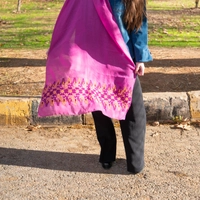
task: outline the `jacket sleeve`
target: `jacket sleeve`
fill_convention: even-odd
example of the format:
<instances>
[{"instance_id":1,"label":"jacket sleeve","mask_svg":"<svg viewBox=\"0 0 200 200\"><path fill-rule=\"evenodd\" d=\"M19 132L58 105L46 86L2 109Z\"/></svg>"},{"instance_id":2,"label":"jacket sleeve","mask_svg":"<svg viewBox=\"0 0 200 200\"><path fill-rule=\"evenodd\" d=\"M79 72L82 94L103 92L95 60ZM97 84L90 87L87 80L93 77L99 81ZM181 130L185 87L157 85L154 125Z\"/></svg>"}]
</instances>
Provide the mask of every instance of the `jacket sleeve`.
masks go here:
<instances>
[{"instance_id":1,"label":"jacket sleeve","mask_svg":"<svg viewBox=\"0 0 200 200\"><path fill-rule=\"evenodd\" d=\"M132 44L134 57L134 61L137 62L145 62L152 61L153 59L149 50L148 45L148 25L146 15L145 17L144 15L143 20L141 27L138 31L134 30L130 33L130 39Z\"/></svg>"}]
</instances>

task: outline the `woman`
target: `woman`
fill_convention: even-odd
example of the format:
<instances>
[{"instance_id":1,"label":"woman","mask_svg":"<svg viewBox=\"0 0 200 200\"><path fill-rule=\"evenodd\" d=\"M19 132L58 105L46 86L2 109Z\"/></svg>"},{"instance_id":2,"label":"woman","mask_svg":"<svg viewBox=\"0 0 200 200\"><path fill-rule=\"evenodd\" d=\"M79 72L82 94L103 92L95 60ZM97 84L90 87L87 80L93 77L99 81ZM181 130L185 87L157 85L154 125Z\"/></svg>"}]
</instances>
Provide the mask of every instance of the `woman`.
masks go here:
<instances>
[{"instance_id":1,"label":"woman","mask_svg":"<svg viewBox=\"0 0 200 200\"><path fill-rule=\"evenodd\" d=\"M147 21L145 9L145 0L109 0L112 10L114 16L122 35L125 42L129 50L131 56L136 66L135 73L138 75L144 75L145 65L144 67L144 62L151 61L152 58L148 49L147 42ZM140 83L138 78L136 78L135 86L134 87L132 97L132 102L130 107L127 113L125 120L120 120L120 124L124 143L127 161L127 170L134 174L138 173L143 170L144 164L144 150L146 119L146 115L145 111ZM98 141L99 141L101 149L99 162L100 160L103 168L108 169L112 167L112 163L116 160L116 136L113 124L111 118L103 115L101 111L96 111L92 113L94 119Z\"/></svg>"},{"instance_id":2,"label":"woman","mask_svg":"<svg viewBox=\"0 0 200 200\"><path fill-rule=\"evenodd\" d=\"M38 113L40 117L56 115L78 115L99 110L105 115L111 118L118 119L125 119L126 113L130 106L132 97L131 96L135 80L135 76L133 72L135 70L135 66L118 27L112 13L110 5L108 0L67 0L62 8L55 25L48 54L46 66L46 75L45 86L43 91Z\"/></svg>"},{"instance_id":3,"label":"woman","mask_svg":"<svg viewBox=\"0 0 200 200\"><path fill-rule=\"evenodd\" d=\"M115 159L116 149L116 140L115 133L111 118L120 120L124 142L126 149L128 170L134 173L140 171L143 167L143 163L145 123L145 114L139 81L135 75L144 75L144 66L143 62L151 60L151 56L147 47L147 30L146 17L142 17L143 13L144 3L138 4L143 1L126 1L125 4L120 0L101 0L67 0L64 5L59 15L55 25L48 54L46 66L46 76L45 85L38 111L38 116L43 117L57 115L78 115L92 112L96 127L97 135L101 148L100 162L104 168L110 168ZM124 14L124 5L126 5L126 11ZM124 16L124 26L122 16Z\"/></svg>"}]
</instances>

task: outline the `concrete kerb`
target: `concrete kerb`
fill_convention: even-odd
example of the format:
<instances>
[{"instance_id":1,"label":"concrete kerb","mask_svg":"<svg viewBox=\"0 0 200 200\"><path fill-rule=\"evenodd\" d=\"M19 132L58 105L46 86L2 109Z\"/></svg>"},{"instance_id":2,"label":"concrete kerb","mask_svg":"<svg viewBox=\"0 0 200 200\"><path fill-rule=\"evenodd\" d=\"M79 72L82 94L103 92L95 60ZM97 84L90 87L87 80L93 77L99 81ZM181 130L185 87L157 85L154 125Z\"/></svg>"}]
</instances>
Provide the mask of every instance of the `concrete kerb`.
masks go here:
<instances>
[{"instance_id":1,"label":"concrete kerb","mask_svg":"<svg viewBox=\"0 0 200 200\"><path fill-rule=\"evenodd\" d=\"M52 125L65 124L82 124L84 125L93 124L93 120L90 113L85 115L73 116L65 116L53 117L37 118L37 111L40 100L40 96L36 97L0 97L0 125L18 125L41 124L48 124ZM200 120L200 91L192 91L190 92L185 92L173 93L169 92L163 93L144 93L144 102L146 110L147 116L147 121L162 121L162 122L171 120L173 116L182 116L189 119L193 122Z\"/></svg>"}]
</instances>

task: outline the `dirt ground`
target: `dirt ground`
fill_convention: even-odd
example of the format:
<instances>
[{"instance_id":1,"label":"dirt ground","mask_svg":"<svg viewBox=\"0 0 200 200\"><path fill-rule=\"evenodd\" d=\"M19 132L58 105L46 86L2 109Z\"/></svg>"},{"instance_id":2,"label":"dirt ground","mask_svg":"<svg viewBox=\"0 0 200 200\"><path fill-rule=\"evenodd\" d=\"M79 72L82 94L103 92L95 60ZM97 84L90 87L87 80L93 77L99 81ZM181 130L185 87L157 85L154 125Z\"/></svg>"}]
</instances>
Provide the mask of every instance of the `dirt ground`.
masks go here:
<instances>
[{"instance_id":1,"label":"dirt ground","mask_svg":"<svg viewBox=\"0 0 200 200\"><path fill-rule=\"evenodd\" d=\"M99 147L93 126L83 127L62 126L58 127L42 127L33 131L27 131L25 127L1 127L0 132L0 200L64 200L159 200L200 200L200 192L199 188L200 178L200 127L192 127L190 131L183 131L179 129L173 129L168 125L162 125L155 127L147 125L145 152L145 161L146 165L144 171L137 175L131 175L126 170L126 163L122 138L119 128L116 127L117 139L117 159L113 166L110 170L104 170L98 162L99 156Z\"/></svg>"},{"instance_id":2,"label":"dirt ground","mask_svg":"<svg viewBox=\"0 0 200 200\"><path fill-rule=\"evenodd\" d=\"M117 159L113 166L110 170L104 170L98 162L99 149L99 145L96 139L94 126L59 126L55 127L43 126L32 131L27 131L26 127L0 127L0 200L87 200L196 200L200 200L200 126L191 126L190 130L175 129L168 125L153 126L147 125L145 152L145 161L146 165L144 171L137 175L131 175L126 170L126 163L123 144L120 129L116 127L117 139ZM143 92L183 92L196 90L200 90L200 48L162 48L152 47L150 48L154 61L146 64L146 72L144 77L140 77ZM0 49L0 96L31 96L40 95L44 86L45 74L46 50L12 50ZM171 20L169 16L174 14L156 16L156 13L150 14L150 19L158 24ZM176 16L177 24L179 23Z\"/></svg>"},{"instance_id":3,"label":"dirt ground","mask_svg":"<svg viewBox=\"0 0 200 200\"><path fill-rule=\"evenodd\" d=\"M144 77L140 77L142 87L144 92L182 92L198 90L200 89L200 48L163 48L151 47L150 49L152 54L154 58L153 62L146 63L146 73ZM0 51L0 95L25 95L23 96L41 95L42 90L44 86L45 74L46 50L8 50L4 49Z\"/></svg>"},{"instance_id":4,"label":"dirt ground","mask_svg":"<svg viewBox=\"0 0 200 200\"><path fill-rule=\"evenodd\" d=\"M116 128L118 142L117 149L117 159L112 169L108 171L103 170L98 162L99 146L96 139L94 127L73 127L69 126L51 127L42 127L33 131L27 131L25 127L1 127L0 132L0 200L33 200L37 199L60 200L81 200L86 199L111 200L166 200L170 199L185 200L200 200L200 194L199 186L200 180L200 130L199 126L192 126L190 130L173 129L168 125L162 125L155 127L148 125L147 127L145 155L146 166L143 172L134 176L127 173L125 155L120 130ZM146 65L146 72L145 76L140 78L143 90L143 92L179 92L196 90L200 90L200 49L190 48L185 48L181 49L177 48L157 48L153 47L151 51L154 58L154 61ZM27 96L40 95L44 84L46 55L45 50L0 50L0 95L22 95Z\"/></svg>"}]
</instances>

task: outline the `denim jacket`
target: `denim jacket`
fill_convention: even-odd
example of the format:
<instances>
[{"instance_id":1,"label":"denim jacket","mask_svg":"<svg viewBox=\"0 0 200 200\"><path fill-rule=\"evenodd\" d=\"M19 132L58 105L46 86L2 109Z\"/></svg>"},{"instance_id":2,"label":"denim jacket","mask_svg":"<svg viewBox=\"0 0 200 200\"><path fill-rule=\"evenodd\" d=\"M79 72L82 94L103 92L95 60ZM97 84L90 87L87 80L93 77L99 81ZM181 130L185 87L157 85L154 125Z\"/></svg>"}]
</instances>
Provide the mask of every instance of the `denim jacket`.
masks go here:
<instances>
[{"instance_id":1,"label":"denim jacket","mask_svg":"<svg viewBox=\"0 0 200 200\"><path fill-rule=\"evenodd\" d=\"M130 32L132 33L128 33L122 20L125 8L123 1L124 0L109 0L113 13L113 14L115 18L124 40L127 45L128 48L132 58L134 62L145 62L152 61L152 57L148 48L148 28L147 19L144 15L141 28L138 31L134 30Z\"/></svg>"}]
</instances>

